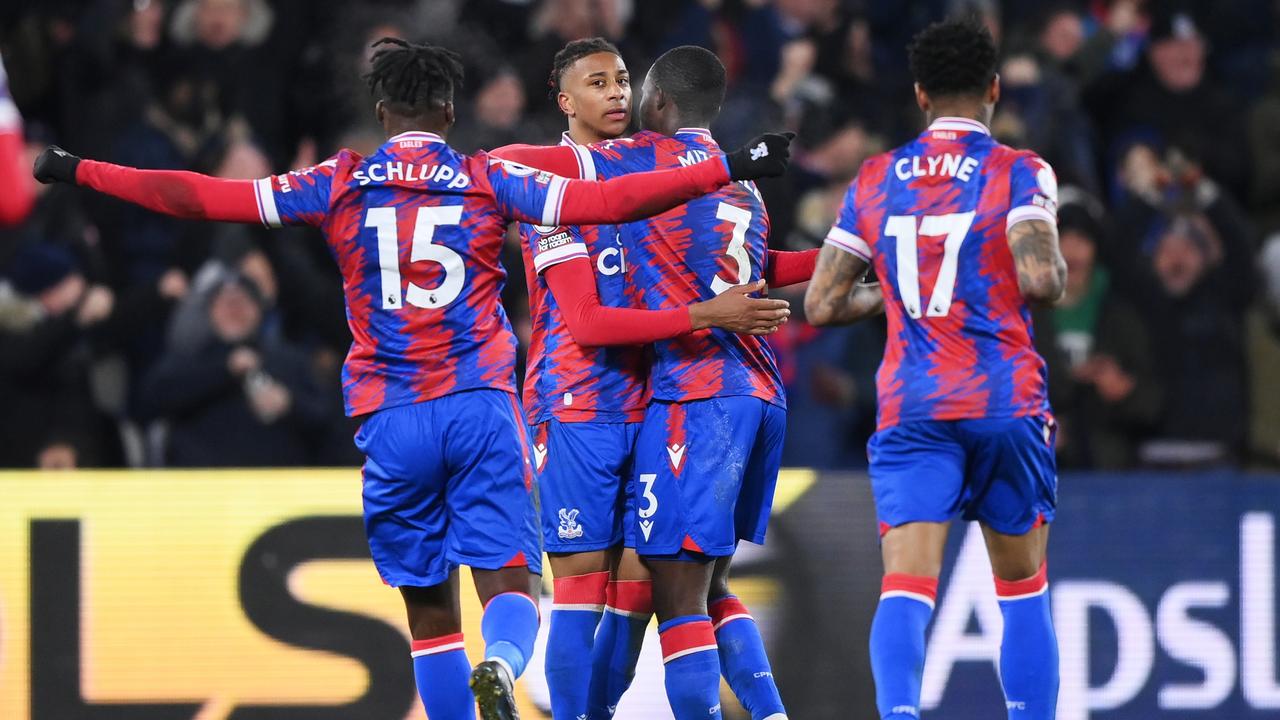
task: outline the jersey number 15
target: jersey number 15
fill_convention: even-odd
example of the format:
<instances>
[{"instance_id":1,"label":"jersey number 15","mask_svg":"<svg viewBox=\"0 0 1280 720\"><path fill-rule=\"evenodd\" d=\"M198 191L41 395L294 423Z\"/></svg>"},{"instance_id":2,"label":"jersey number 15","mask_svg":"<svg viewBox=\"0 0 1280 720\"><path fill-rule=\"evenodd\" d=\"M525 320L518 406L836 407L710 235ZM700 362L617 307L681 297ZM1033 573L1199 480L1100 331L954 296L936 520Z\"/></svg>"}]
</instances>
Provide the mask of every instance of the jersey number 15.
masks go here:
<instances>
[{"instance_id":1,"label":"jersey number 15","mask_svg":"<svg viewBox=\"0 0 1280 720\"><path fill-rule=\"evenodd\" d=\"M418 208L412 240L410 262L431 262L441 265L445 277L435 289L427 289L409 281L403 300L414 306L425 309L440 308L454 301L462 291L465 278L465 268L462 256L450 248L433 242L436 227L443 225L458 225L461 219L462 205L447 206L426 206ZM402 308L398 223L395 207L375 207L369 209L364 227L376 229L379 265L381 273L382 308L389 310Z\"/></svg>"},{"instance_id":2,"label":"jersey number 15","mask_svg":"<svg viewBox=\"0 0 1280 720\"><path fill-rule=\"evenodd\" d=\"M883 233L896 239L897 285L899 296L909 316L915 320L923 317L944 317L949 313L957 279L959 252L975 217L975 212L921 216L889 216ZM927 308L921 307L918 262L918 238L920 236L945 236L941 264Z\"/></svg>"}]
</instances>

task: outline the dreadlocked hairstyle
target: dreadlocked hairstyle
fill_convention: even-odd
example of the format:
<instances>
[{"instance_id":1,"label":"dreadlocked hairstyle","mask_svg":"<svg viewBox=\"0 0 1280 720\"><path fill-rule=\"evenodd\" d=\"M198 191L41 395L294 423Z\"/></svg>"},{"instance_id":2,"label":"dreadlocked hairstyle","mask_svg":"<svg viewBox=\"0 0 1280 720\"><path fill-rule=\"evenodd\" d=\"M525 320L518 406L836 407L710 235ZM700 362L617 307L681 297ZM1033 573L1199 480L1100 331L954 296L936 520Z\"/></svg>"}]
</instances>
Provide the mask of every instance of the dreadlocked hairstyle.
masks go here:
<instances>
[{"instance_id":1,"label":"dreadlocked hairstyle","mask_svg":"<svg viewBox=\"0 0 1280 720\"><path fill-rule=\"evenodd\" d=\"M964 18L933 23L916 35L908 48L910 70L916 82L931 96L940 97L963 95L982 95L996 74L997 52L994 40L988 29L975 18Z\"/></svg>"},{"instance_id":2,"label":"dreadlocked hairstyle","mask_svg":"<svg viewBox=\"0 0 1280 720\"><path fill-rule=\"evenodd\" d=\"M615 45L602 37L589 38L575 40L566 44L554 57L552 69L548 81L548 95L553 99L561 89L561 84L565 73L571 65L581 58L597 53L606 52L621 57L621 53Z\"/></svg>"},{"instance_id":3,"label":"dreadlocked hairstyle","mask_svg":"<svg viewBox=\"0 0 1280 720\"><path fill-rule=\"evenodd\" d=\"M462 85L463 67L457 53L442 47L413 43L395 37L385 37L372 44L377 49L372 58L371 71L364 76L372 93L399 114L409 116L418 116L430 110L441 108L453 99L454 90Z\"/></svg>"}]
</instances>

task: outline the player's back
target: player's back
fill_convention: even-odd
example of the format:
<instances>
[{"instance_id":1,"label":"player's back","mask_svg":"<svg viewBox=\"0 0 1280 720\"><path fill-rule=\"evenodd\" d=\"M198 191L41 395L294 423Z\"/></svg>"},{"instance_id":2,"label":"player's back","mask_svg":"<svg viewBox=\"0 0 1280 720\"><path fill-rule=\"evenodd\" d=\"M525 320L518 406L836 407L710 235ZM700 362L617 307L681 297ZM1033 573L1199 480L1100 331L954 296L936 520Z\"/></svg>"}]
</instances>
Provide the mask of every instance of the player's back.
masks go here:
<instances>
[{"instance_id":1,"label":"player's back","mask_svg":"<svg viewBox=\"0 0 1280 720\"><path fill-rule=\"evenodd\" d=\"M762 278L767 260L769 218L759 191L752 182L736 182L653 218L621 226L629 262L628 292L634 304L656 310L675 308L711 298L732 287ZM778 405L785 405L785 395L773 352L763 337L742 335L712 328L655 344L650 383L655 400L680 401L735 395L756 397ZM688 165L722 153L708 131L699 129L681 130L672 137L644 131L627 140L609 141L591 146L593 159L600 177Z\"/></svg>"},{"instance_id":2,"label":"player's back","mask_svg":"<svg viewBox=\"0 0 1280 720\"><path fill-rule=\"evenodd\" d=\"M1031 152L1013 150L994 141L983 125L970 120L941 118L913 142L867 160L850 189L829 240L870 258L883 289L888 326L885 356L877 376L880 428L908 421L1016 417L1048 410L1045 363L1033 347L1030 308L1019 292L1017 273L1007 243L1006 228L1022 220L1037 219L1055 223L1056 184L1051 168Z\"/></svg>"},{"instance_id":3,"label":"player's back","mask_svg":"<svg viewBox=\"0 0 1280 720\"><path fill-rule=\"evenodd\" d=\"M343 382L348 414L355 415L431 399L467 389L484 388L514 391L515 339L499 297L506 275L498 260L507 222L494 205L484 156L468 157L453 150L437 134L411 131L392 138L367 158L346 150L334 158L331 178L288 175L298 187L299 204L289 203L289 190L273 193L281 214L326 213L320 225L341 270L353 342L345 364ZM330 183L330 189L305 187L309 183Z\"/></svg>"}]
</instances>

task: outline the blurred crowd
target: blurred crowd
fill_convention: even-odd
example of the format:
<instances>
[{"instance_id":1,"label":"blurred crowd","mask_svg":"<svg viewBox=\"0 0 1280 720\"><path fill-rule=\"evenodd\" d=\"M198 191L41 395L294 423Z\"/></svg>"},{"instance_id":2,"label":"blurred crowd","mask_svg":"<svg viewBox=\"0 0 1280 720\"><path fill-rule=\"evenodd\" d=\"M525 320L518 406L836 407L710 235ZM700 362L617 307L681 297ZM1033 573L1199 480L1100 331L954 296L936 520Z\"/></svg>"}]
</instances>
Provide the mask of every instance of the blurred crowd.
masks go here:
<instances>
[{"instance_id":1,"label":"blurred crowd","mask_svg":"<svg viewBox=\"0 0 1280 720\"><path fill-rule=\"evenodd\" d=\"M845 189L866 157L907 141L922 129L903 49L913 34L931 21L959 12L980 15L1002 45L1002 97L992 127L998 140L1039 152L1056 168L1061 188L1060 231L1070 280L1065 301L1036 315L1036 339L1048 361L1063 468L1277 464L1280 460L1280 15L1275 0L419 0L348 3L335 0L0 0L0 49L9 79L0 78L0 134L22 132L30 156L51 142L84 156L147 168L188 169L229 178L254 178L316 163L344 146L367 153L382 142L362 80L373 40L390 35L443 43L463 54L468 75L451 144L466 152L515 142L554 143L566 125L547 93L551 58L568 39L600 35L617 43L638 80L657 54L681 44L714 48L729 69L730 91L714 133L730 146L765 128L798 131L796 160L788 177L762 185L773 220L771 244L780 250L813 247L825 236ZM339 369L348 344L340 280L318 233L169 220L72 187L41 187L27 216L0 237L0 467L331 465L359 462L339 395ZM865 465L864 442L874 428L874 375L884 343L884 322L817 330L795 317L774 339L792 403L786 463L831 468ZM530 326L514 237L508 249L507 309L524 342Z\"/></svg>"}]
</instances>

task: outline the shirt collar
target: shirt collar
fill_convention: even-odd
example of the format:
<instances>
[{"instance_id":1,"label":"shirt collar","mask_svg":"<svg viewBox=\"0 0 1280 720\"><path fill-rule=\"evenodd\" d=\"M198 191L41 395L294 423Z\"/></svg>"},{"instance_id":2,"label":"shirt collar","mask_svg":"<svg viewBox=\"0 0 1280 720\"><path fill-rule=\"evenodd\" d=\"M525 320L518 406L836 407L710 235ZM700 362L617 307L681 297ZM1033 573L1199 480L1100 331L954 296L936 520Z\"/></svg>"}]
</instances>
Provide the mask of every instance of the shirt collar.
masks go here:
<instances>
[{"instance_id":1,"label":"shirt collar","mask_svg":"<svg viewBox=\"0 0 1280 720\"><path fill-rule=\"evenodd\" d=\"M704 128L679 128L675 134L676 136L690 134L697 135L710 142L714 142L714 138L709 130Z\"/></svg>"},{"instance_id":2,"label":"shirt collar","mask_svg":"<svg viewBox=\"0 0 1280 720\"><path fill-rule=\"evenodd\" d=\"M445 140L439 135L435 133L423 131L408 131L395 135L387 140L388 143L409 140L418 140L426 142L439 143L445 143Z\"/></svg>"},{"instance_id":3,"label":"shirt collar","mask_svg":"<svg viewBox=\"0 0 1280 720\"><path fill-rule=\"evenodd\" d=\"M990 130L982 123L972 119L957 117L939 117L932 122L927 129L927 131L946 131L977 132L986 135L990 135Z\"/></svg>"}]
</instances>

